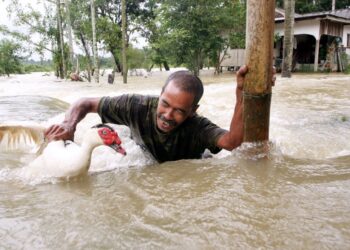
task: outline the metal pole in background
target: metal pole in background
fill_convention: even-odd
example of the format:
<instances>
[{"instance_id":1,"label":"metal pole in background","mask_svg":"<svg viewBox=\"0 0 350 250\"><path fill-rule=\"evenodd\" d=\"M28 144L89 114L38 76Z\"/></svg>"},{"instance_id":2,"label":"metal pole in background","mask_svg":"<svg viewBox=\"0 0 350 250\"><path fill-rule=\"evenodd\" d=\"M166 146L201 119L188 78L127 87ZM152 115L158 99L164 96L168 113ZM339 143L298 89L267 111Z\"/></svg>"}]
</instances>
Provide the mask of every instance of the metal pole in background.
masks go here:
<instances>
[{"instance_id":1,"label":"metal pole in background","mask_svg":"<svg viewBox=\"0 0 350 250\"><path fill-rule=\"evenodd\" d=\"M250 142L265 141L269 139L269 126L271 95L271 86L273 59L274 15L275 17L275 0L247 0L247 7L246 42L246 53L245 62L249 69L245 78L243 103L244 101L244 142Z\"/></svg>"}]
</instances>

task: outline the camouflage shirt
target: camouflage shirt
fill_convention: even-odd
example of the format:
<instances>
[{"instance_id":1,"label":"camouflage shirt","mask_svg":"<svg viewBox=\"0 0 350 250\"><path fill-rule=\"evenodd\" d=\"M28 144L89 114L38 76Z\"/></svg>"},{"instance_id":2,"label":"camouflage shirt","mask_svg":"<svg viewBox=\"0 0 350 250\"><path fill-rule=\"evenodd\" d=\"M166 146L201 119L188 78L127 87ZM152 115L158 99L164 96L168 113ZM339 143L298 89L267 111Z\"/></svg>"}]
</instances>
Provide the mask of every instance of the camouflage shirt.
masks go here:
<instances>
[{"instance_id":1,"label":"camouflage shirt","mask_svg":"<svg viewBox=\"0 0 350 250\"><path fill-rule=\"evenodd\" d=\"M197 159L201 157L205 149L209 149L213 153L218 153L221 149L216 146L217 139L227 131L210 122L207 118L196 115L189 118L173 131L169 133L164 133L157 128L156 121L156 112L159 98L155 97L139 95L122 95L115 97L103 97L99 104L98 113L104 123L111 123L125 125L130 127L132 139L143 148L148 150L159 162L169 161L183 159Z\"/></svg>"}]
</instances>

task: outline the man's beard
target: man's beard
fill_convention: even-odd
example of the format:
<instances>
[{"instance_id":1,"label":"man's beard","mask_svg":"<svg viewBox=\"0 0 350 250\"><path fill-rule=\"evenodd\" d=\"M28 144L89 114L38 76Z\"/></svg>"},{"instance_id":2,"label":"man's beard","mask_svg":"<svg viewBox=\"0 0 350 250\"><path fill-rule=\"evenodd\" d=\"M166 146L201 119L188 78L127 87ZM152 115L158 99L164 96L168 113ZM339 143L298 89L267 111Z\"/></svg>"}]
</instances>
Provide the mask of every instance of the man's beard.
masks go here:
<instances>
[{"instance_id":1,"label":"man's beard","mask_svg":"<svg viewBox=\"0 0 350 250\"><path fill-rule=\"evenodd\" d=\"M169 120L165 118L162 114L159 114L158 117L160 120L164 122L169 124L169 126L174 127L178 126L177 125L177 122L173 120Z\"/></svg>"}]
</instances>

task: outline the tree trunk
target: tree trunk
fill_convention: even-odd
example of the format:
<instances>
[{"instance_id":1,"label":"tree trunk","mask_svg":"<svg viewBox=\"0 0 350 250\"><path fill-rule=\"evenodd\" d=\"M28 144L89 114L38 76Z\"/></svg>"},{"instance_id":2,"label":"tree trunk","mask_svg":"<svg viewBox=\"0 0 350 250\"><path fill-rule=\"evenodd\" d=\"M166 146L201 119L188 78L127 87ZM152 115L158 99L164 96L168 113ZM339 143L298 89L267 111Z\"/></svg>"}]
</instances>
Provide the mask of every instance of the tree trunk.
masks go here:
<instances>
[{"instance_id":1,"label":"tree trunk","mask_svg":"<svg viewBox=\"0 0 350 250\"><path fill-rule=\"evenodd\" d=\"M284 30L283 51L282 73L281 76L284 77L291 77L292 66L293 54L293 50L294 28L294 18L295 0L284 0L285 14Z\"/></svg>"},{"instance_id":2,"label":"tree trunk","mask_svg":"<svg viewBox=\"0 0 350 250\"><path fill-rule=\"evenodd\" d=\"M244 107L243 117L244 123L244 142L250 142L267 141L269 137L269 123L271 96L272 63L273 53L274 22L275 0L247 0L246 53L246 61L249 71L245 77L243 101Z\"/></svg>"},{"instance_id":3,"label":"tree trunk","mask_svg":"<svg viewBox=\"0 0 350 250\"><path fill-rule=\"evenodd\" d=\"M85 39L82 33L83 32L79 32L79 36L80 40L81 41L87 58L88 62L88 82L91 82L91 76L92 62L91 57L89 53Z\"/></svg>"},{"instance_id":4,"label":"tree trunk","mask_svg":"<svg viewBox=\"0 0 350 250\"><path fill-rule=\"evenodd\" d=\"M70 2L69 0L65 0L65 5L67 14L66 15L67 26L69 45L70 60L71 66L72 71L74 71L74 51L73 46L72 31L70 15ZM77 72L76 68L75 71Z\"/></svg>"},{"instance_id":5,"label":"tree trunk","mask_svg":"<svg viewBox=\"0 0 350 250\"><path fill-rule=\"evenodd\" d=\"M99 83L99 72L98 53L97 47L96 32L96 26L95 13L95 9L94 0L90 0L91 10L92 29L93 39L93 50L94 64L94 68L93 70L95 78L96 83Z\"/></svg>"},{"instance_id":6,"label":"tree trunk","mask_svg":"<svg viewBox=\"0 0 350 250\"><path fill-rule=\"evenodd\" d=\"M166 71L169 71L170 70L169 63L168 65L167 61L163 61L163 65Z\"/></svg>"},{"instance_id":7,"label":"tree trunk","mask_svg":"<svg viewBox=\"0 0 350 250\"><path fill-rule=\"evenodd\" d=\"M127 49L126 38L127 27L126 22L126 0L122 0L121 2L122 12L122 62L123 68L122 66L123 72L123 83L126 84L127 82L127 73L128 71L126 53Z\"/></svg>"},{"instance_id":8,"label":"tree trunk","mask_svg":"<svg viewBox=\"0 0 350 250\"><path fill-rule=\"evenodd\" d=\"M57 12L57 18L59 33L59 45L61 52L61 60L63 75L60 75L61 80L62 79L66 77L66 66L64 52L64 42L63 35L62 22L61 15L60 0L56 0Z\"/></svg>"}]
</instances>

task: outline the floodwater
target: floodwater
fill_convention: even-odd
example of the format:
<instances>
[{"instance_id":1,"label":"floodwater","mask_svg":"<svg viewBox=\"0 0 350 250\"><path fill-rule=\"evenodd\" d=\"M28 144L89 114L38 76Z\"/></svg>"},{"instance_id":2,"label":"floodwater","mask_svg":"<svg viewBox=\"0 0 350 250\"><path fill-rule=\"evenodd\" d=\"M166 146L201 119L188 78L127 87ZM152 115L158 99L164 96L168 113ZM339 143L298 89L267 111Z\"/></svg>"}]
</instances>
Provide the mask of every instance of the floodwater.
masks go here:
<instances>
[{"instance_id":1,"label":"floodwater","mask_svg":"<svg viewBox=\"0 0 350 250\"><path fill-rule=\"evenodd\" d=\"M273 91L270 132L270 150L268 155L251 155L253 145L246 144L232 152L222 152L210 159L196 160L186 160L157 164L128 138L128 129L120 127L120 133L128 155L122 158L100 146L94 151L91 168L86 176L68 180L45 179L40 177L32 179L23 179L21 173L32 156L28 151L0 152L0 249L257 249L349 249L350 239L350 76L331 75L296 75L290 79L278 79ZM27 76L0 79L0 101L1 123L40 124L44 126L62 120L66 104L73 102L80 96L112 95L129 92L156 94L160 92L160 84L156 84L150 79L130 80L129 85L113 85L60 82L49 76ZM216 78L205 77L207 84L199 112L223 127L228 127L233 110L235 84L228 77ZM79 142L85 129L99 121L98 116L90 115L79 125L76 137Z\"/></svg>"}]
</instances>

